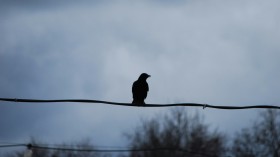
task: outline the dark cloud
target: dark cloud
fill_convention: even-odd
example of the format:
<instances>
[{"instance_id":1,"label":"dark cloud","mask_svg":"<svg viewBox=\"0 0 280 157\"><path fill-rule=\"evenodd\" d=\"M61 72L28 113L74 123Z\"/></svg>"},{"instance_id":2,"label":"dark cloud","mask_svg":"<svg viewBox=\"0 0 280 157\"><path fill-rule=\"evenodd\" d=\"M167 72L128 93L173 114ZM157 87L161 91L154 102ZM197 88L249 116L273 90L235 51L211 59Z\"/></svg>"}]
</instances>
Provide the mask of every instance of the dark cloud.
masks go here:
<instances>
[{"instance_id":1,"label":"dark cloud","mask_svg":"<svg viewBox=\"0 0 280 157\"><path fill-rule=\"evenodd\" d=\"M61 6L77 4L82 4L86 3L93 2L96 4L103 2L100 0L88 1L90 0L81 0L78 2L74 0L46 0L22 0L0 0L1 6L4 7L11 7L16 6L21 8L22 7L31 7L29 8L37 7L41 8L41 9L45 7L52 7L57 6L61 7Z\"/></svg>"},{"instance_id":2,"label":"dark cloud","mask_svg":"<svg viewBox=\"0 0 280 157\"><path fill-rule=\"evenodd\" d=\"M193 1L186 3L177 2L170 6L168 1L161 5L156 1L143 1L133 3L129 1L88 3L88 5L79 5L80 2L52 1L24 1L1 1L2 6L10 6L1 14L0 37L0 97L49 99L78 98L96 99L125 102L132 102L131 87L134 80L143 72L151 73L152 77L149 81L150 89L147 99L147 103L163 103L186 102L208 103L218 105L238 105L269 104L279 102L279 85L278 81L279 53L279 18L278 1L270 0L270 2L240 1L229 2L211 1L207 2ZM0 102L0 138L9 141L25 139L34 136L61 142L86 136L94 137L96 143L102 145L111 144L112 138L118 144L124 144L119 136L125 130L135 126L140 116L147 117L168 109L151 109L116 107L98 104L93 105L77 104L26 104ZM203 113L207 122L222 129L230 134L249 123L250 119L254 118L256 111L251 110L234 112L205 109Z\"/></svg>"}]
</instances>

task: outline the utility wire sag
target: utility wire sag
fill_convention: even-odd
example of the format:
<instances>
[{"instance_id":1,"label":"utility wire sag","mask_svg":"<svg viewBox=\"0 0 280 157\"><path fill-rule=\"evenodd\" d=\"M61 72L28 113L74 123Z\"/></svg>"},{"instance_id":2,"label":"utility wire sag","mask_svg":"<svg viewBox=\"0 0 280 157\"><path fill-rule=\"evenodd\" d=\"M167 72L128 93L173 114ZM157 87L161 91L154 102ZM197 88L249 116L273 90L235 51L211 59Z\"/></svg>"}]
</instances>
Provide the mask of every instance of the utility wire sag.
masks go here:
<instances>
[{"instance_id":1,"label":"utility wire sag","mask_svg":"<svg viewBox=\"0 0 280 157\"><path fill-rule=\"evenodd\" d=\"M54 99L50 100L42 99L27 99L7 98L0 98L0 101L12 102L31 103L60 103L64 102L79 103L92 103L105 104L122 106L141 107L172 107L177 106L196 107L202 107L203 109L207 108L222 109L228 110L247 109L280 109L280 106L270 105L261 105L241 106L222 106L205 104L193 103L183 103L163 104L149 104L137 105L130 103L125 103L106 101L100 100L80 99Z\"/></svg>"}]
</instances>

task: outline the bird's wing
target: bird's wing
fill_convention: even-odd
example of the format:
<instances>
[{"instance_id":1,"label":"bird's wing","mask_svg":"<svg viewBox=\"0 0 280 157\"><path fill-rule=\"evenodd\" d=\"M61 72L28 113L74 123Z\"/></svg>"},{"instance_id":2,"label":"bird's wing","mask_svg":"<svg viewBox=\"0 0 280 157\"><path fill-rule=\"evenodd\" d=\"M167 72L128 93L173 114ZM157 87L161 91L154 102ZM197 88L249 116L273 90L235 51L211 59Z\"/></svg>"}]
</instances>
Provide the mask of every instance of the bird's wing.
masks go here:
<instances>
[{"instance_id":1,"label":"bird's wing","mask_svg":"<svg viewBox=\"0 0 280 157\"><path fill-rule=\"evenodd\" d=\"M136 86L137 82L135 81L132 86L132 93L135 93L137 89L136 90Z\"/></svg>"}]
</instances>

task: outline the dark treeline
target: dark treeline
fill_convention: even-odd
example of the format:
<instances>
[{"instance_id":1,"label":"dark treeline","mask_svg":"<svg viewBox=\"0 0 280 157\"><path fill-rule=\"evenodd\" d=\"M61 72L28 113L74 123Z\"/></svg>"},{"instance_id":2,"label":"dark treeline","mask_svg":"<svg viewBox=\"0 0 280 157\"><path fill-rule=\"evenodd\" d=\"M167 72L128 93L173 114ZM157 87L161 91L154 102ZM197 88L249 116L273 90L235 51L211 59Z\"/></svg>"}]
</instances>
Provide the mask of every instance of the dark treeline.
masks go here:
<instances>
[{"instance_id":1,"label":"dark treeline","mask_svg":"<svg viewBox=\"0 0 280 157\"><path fill-rule=\"evenodd\" d=\"M267 110L260 112L260 116L252 125L239 131L231 141L224 134L217 131L211 131L198 113L191 115L183 108L172 109L168 113L156 116L152 119L144 120L135 128L133 132L126 133L125 135L129 142L128 145L130 150L146 150L144 151L131 151L126 153L88 152L59 150L37 149L32 149L32 157L108 157L112 156L125 157L226 157L280 157L280 112L276 110ZM71 145L64 144L67 148L80 149L95 149L95 148L88 139ZM7 153L7 157L28 157L23 151ZM32 138L31 143L35 145L41 143Z\"/></svg>"}]
</instances>

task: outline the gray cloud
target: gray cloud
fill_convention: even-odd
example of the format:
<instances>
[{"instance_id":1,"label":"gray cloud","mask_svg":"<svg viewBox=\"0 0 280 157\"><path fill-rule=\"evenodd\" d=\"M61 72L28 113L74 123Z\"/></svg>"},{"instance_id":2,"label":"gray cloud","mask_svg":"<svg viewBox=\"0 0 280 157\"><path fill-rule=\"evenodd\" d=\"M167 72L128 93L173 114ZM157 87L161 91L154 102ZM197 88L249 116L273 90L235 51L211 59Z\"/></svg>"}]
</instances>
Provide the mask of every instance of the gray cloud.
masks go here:
<instances>
[{"instance_id":1,"label":"gray cloud","mask_svg":"<svg viewBox=\"0 0 280 157\"><path fill-rule=\"evenodd\" d=\"M191 102L228 105L276 104L280 101L276 93L279 93L279 47L278 43L280 34L278 0L269 1L236 1L232 2L210 1L190 1L186 3L178 2L173 4L145 1L132 3L127 1L101 3L97 5L90 3L86 5L73 2L68 5L56 5L42 9L33 4L31 10L25 7L10 10L1 15L0 35L0 70L3 74L0 78L0 97L34 98L43 99L76 98L99 99L112 101L131 102L131 85L141 72L147 72L153 76L149 80L150 90L147 102L156 103ZM95 143L100 145L123 144L120 136L124 130L130 130L137 124L139 117L149 117L160 111L164 111L168 109L146 109L119 107L97 104L93 105L77 104L21 104L0 102L0 139L11 141L27 139L31 136L36 136L48 142L74 140L89 136L93 138ZM201 111L207 122L230 134L251 122L257 112L253 110L243 111L222 111L207 109Z\"/></svg>"}]
</instances>

